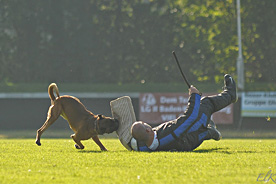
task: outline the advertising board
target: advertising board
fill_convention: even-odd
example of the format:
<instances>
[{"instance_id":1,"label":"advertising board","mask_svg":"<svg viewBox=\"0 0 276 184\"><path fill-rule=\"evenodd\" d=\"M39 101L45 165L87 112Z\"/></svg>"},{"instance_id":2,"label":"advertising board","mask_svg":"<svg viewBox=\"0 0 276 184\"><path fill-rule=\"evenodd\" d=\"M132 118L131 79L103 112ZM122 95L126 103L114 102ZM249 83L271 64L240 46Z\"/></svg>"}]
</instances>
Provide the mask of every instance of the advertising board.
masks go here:
<instances>
[{"instance_id":1,"label":"advertising board","mask_svg":"<svg viewBox=\"0 0 276 184\"><path fill-rule=\"evenodd\" d=\"M186 109L188 102L188 98L189 98L188 94L176 93L141 93L139 100L140 116L139 114L140 120L152 124L158 124L175 119L184 113ZM214 113L211 119L217 124L233 124L233 103L218 112ZM213 94L205 94L205 96Z\"/></svg>"}]
</instances>

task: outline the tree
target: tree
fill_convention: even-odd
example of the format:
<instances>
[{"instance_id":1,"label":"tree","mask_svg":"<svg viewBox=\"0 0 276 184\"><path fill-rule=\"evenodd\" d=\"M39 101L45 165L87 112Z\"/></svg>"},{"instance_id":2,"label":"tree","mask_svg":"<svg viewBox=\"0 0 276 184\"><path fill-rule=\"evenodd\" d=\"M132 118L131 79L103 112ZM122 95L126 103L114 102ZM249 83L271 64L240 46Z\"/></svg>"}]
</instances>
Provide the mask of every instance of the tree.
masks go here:
<instances>
[{"instance_id":1,"label":"tree","mask_svg":"<svg viewBox=\"0 0 276 184\"><path fill-rule=\"evenodd\" d=\"M8 1L0 0L0 48L1 52L0 56L0 80L14 82L87 82L100 83L175 82L182 82L171 53L174 49L182 63L186 76L194 81L220 82L224 73L236 74L236 61L238 53L236 23L236 5L234 0L221 1L209 0L200 0L196 1L188 0L138 0L129 1L111 0L85 0L81 1L55 0L34 0L26 1L12 0ZM274 0L259 1L255 0L245 0L241 3L243 46L246 76L246 82L257 81L270 81L276 78L275 67L275 41L276 27L274 23L276 16L275 10L276 4Z\"/></svg>"}]
</instances>

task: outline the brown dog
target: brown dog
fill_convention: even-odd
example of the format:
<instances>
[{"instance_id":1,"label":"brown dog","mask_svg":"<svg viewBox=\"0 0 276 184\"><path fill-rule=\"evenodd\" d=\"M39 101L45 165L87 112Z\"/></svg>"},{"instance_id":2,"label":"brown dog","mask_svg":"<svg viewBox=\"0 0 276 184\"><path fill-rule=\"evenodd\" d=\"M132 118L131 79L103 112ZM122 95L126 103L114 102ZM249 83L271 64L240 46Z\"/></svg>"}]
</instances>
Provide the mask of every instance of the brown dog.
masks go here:
<instances>
[{"instance_id":1,"label":"brown dog","mask_svg":"<svg viewBox=\"0 0 276 184\"><path fill-rule=\"evenodd\" d=\"M118 129L119 125L118 121L112 118L101 115L95 115L91 112L87 110L83 104L75 97L66 95L62 96L59 96L59 92L56 83L49 84L48 90L49 96L51 100L51 106L49 107L47 119L41 128L37 130L36 140L36 144L40 146L40 138L43 132L51 125L57 120L60 115L66 120L68 121L70 127L76 134L71 135L72 139L76 142L75 147L78 149L84 149L83 144L79 141L86 140L92 137L92 138L102 151L108 151L99 140L98 135L101 135L105 133L111 133ZM57 96L56 98L54 95L54 89Z\"/></svg>"}]
</instances>

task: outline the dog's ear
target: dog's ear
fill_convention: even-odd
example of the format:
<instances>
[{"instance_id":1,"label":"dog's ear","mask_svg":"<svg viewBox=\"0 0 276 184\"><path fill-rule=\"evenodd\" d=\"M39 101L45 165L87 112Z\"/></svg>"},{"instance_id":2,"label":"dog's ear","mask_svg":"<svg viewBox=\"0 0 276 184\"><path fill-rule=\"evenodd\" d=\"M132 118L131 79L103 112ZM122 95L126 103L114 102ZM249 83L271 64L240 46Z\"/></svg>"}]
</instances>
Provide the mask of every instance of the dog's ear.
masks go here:
<instances>
[{"instance_id":1,"label":"dog's ear","mask_svg":"<svg viewBox=\"0 0 276 184\"><path fill-rule=\"evenodd\" d=\"M103 118L101 114L97 115L99 119L99 120Z\"/></svg>"}]
</instances>

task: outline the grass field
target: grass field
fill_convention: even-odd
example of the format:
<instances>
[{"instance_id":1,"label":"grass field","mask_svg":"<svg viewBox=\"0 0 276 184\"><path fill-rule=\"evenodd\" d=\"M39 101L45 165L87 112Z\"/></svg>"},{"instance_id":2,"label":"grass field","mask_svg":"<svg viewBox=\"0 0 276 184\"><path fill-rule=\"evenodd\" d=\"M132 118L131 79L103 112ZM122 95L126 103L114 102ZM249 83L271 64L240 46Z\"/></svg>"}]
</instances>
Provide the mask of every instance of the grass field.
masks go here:
<instances>
[{"instance_id":1,"label":"grass field","mask_svg":"<svg viewBox=\"0 0 276 184\"><path fill-rule=\"evenodd\" d=\"M267 180L266 183L274 183L276 179L276 156L275 151L276 139L224 139L220 141L206 141L198 148L192 152L156 152L152 153L132 152L126 150L117 139L101 139L103 143L109 151L107 152L101 152L94 142L90 140L83 142L86 147L84 150L78 150L74 148L74 142L70 139L52 139L42 138L42 147L37 146L34 139L10 139L2 138L0 145L0 184L15 183L26 183L30 184L35 183L139 183L265 183L261 180Z\"/></svg>"}]
</instances>

